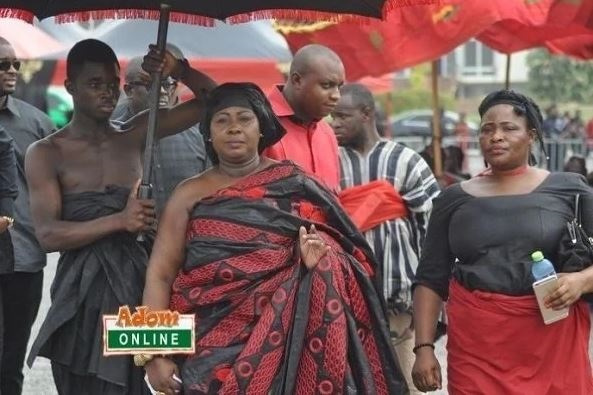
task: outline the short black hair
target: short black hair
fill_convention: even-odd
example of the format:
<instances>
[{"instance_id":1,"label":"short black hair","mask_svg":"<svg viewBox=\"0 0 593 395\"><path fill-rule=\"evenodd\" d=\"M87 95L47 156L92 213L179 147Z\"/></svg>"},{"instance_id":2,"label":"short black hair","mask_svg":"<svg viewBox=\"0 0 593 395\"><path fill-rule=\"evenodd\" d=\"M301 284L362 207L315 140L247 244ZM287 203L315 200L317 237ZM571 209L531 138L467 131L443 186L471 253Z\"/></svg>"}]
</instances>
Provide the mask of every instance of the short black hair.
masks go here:
<instances>
[{"instance_id":1,"label":"short black hair","mask_svg":"<svg viewBox=\"0 0 593 395\"><path fill-rule=\"evenodd\" d=\"M503 89L491 93L484 98L479 107L478 111L481 118L483 118L484 114L492 107L499 104L507 104L512 106L515 114L526 119L527 127L531 130L535 130L536 134L536 138L539 142L542 151L545 155L545 148L543 140L543 117L540 108L534 100L527 96L518 92L511 90ZM529 160L531 164L535 164L535 158L531 153Z\"/></svg>"},{"instance_id":2,"label":"short black hair","mask_svg":"<svg viewBox=\"0 0 593 395\"><path fill-rule=\"evenodd\" d=\"M95 39L88 39L77 42L72 48L67 55L67 63L66 72L68 80L74 80L80 72L85 62L91 62L105 64L109 65L116 64L119 70L120 66L118 60L114 52L110 46L103 42Z\"/></svg>"},{"instance_id":3,"label":"short black hair","mask_svg":"<svg viewBox=\"0 0 593 395\"><path fill-rule=\"evenodd\" d=\"M340 93L343 97L348 95L353 98L353 103L356 107L361 108L369 108L373 114L376 112L375 105L375 101L373 96L370 90L365 86L361 84L357 83L350 83L343 85L340 89Z\"/></svg>"}]
</instances>

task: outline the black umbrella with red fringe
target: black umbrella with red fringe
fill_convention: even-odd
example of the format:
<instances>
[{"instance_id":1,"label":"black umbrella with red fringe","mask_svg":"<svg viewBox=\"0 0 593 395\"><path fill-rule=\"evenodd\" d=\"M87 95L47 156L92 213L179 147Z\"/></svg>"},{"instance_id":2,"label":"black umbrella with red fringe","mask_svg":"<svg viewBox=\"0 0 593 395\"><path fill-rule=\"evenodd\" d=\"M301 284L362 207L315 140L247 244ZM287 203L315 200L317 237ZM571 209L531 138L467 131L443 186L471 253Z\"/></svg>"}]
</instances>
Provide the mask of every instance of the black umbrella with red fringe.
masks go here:
<instances>
[{"instance_id":1,"label":"black umbrella with red fringe","mask_svg":"<svg viewBox=\"0 0 593 395\"><path fill-rule=\"evenodd\" d=\"M361 17L381 18L391 9L403 6L411 6L438 2L435 0L215 0L170 0L166 2L171 8L171 21L195 24L211 24L214 19L236 22L243 22L248 20L269 18L305 20L330 20L355 19ZM34 16L41 19L57 15L59 21L75 21L91 19L138 18L159 19L161 0L0 0L0 17L14 17L31 21Z\"/></svg>"},{"instance_id":2,"label":"black umbrella with red fringe","mask_svg":"<svg viewBox=\"0 0 593 395\"><path fill-rule=\"evenodd\" d=\"M57 22L68 22L104 19L159 19L157 46L162 51L165 47L169 20L176 22L203 25L212 25L215 19L231 22L244 22L255 19L276 18L309 21L325 20L332 21L372 18L382 18L389 10L399 7L433 3L439 0L209 0L168 0L166 5L158 0L0 0L0 18L17 18L32 22L35 17L42 19L54 16ZM151 175L154 134L158 127L157 117L161 75L153 73L149 101L149 117L144 156L142 181L139 191L139 198L149 198L151 194L150 175Z\"/></svg>"}]
</instances>

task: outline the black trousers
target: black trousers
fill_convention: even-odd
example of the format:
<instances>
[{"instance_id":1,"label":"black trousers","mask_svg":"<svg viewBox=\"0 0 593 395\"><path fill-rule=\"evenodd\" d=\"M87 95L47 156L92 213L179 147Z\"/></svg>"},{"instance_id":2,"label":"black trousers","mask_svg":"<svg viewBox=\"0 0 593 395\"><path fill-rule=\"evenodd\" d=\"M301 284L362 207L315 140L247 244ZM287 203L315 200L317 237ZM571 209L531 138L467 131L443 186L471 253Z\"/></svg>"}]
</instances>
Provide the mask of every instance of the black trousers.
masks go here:
<instances>
[{"instance_id":1,"label":"black trousers","mask_svg":"<svg viewBox=\"0 0 593 395\"><path fill-rule=\"evenodd\" d=\"M23 382L23 366L31 329L37 315L42 295L43 279L43 270L35 273L19 272L0 275L0 349L1 353L0 378L0 387L1 395L21 395Z\"/></svg>"}]
</instances>

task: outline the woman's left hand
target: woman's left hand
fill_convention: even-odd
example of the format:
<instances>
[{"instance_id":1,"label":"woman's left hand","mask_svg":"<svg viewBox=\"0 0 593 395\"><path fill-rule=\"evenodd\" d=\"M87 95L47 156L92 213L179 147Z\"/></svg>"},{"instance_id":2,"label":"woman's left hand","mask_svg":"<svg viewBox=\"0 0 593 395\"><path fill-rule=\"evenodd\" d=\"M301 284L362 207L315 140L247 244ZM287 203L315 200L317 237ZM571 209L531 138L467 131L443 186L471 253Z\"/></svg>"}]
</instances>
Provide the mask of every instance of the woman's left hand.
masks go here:
<instances>
[{"instance_id":1,"label":"woman's left hand","mask_svg":"<svg viewBox=\"0 0 593 395\"><path fill-rule=\"evenodd\" d=\"M299 244L302 261L308 269L313 269L332 247L327 246L321 237L317 232L314 225L311 226L308 232L304 226L301 226L299 230Z\"/></svg>"},{"instance_id":2,"label":"woman's left hand","mask_svg":"<svg viewBox=\"0 0 593 395\"><path fill-rule=\"evenodd\" d=\"M579 272L573 273L558 273L558 288L546 297L545 302L546 307L558 310L568 307L579 300L585 289L585 282L586 278Z\"/></svg>"}]
</instances>

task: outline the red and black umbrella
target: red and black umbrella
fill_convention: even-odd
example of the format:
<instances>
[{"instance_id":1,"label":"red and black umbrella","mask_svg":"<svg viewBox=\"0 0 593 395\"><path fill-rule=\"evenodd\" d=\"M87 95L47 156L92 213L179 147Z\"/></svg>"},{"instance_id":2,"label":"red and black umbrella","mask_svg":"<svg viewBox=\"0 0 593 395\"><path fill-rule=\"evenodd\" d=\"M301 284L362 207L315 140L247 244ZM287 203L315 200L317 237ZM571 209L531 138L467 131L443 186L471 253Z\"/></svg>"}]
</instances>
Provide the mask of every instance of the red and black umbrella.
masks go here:
<instances>
[{"instance_id":1,"label":"red and black umbrella","mask_svg":"<svg viewBox=\"0 0 593 395\"><path fill-rule=\"evenodd\" d=\"M157 42L158 48L164 51L169 20L194 24L211 25L215 19L233 22L241 22L260 18L288 18L300 20L339 20L363 18L380 18L388 11L397 7L431 3L439 0L215 0L168 0L166 6L158 0L0 0L0 17L20 18L30 22L36 17L40 19L55 16L58 22L78 21L91 19L119 19L126 18L159 19ZM154 135L157 125L160 73L155 73L152 77L152 86L150 92L150 104L148 128L144 156L142 182L139 192L140 198L148 198L151 193L150 176L151 172Z\"/></svg>"}]
</instances>

